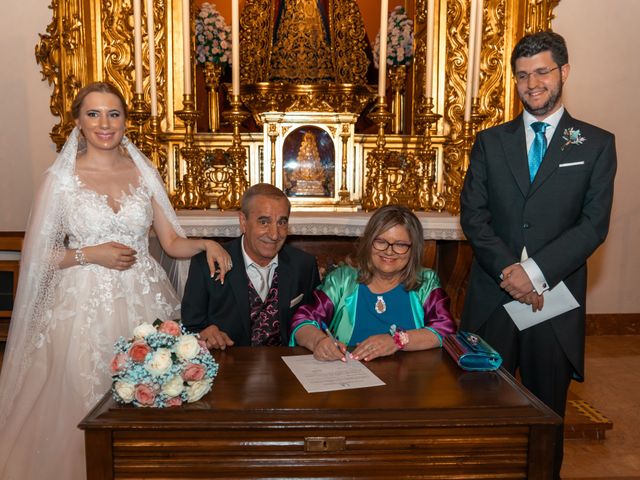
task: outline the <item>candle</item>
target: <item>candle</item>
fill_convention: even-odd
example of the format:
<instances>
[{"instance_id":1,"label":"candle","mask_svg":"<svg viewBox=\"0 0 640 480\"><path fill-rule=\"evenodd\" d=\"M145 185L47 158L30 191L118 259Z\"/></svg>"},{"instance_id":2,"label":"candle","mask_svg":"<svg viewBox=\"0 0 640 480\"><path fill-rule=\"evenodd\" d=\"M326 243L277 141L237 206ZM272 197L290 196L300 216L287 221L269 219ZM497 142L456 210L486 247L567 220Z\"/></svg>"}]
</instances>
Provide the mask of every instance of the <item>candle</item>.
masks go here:
<instances>
[{"instance_id":1,"label":"candle","mask_svg":"<svg viewBox=\"0 0 640 480\"><path fill-rule=\"evenodd\" d=\"M239 24L239 0L232 0L232 95L236 96L240 94L240 65Z\"/></svg>"},{"instance_id":2,"label":"candle","mask_svg":"<svg viewBox=\"0 0 640 480\"><path fill-rule=\"evenodd\" d=\"M474 64L473 80L472 97L477 98L479 93L480 71L481 48L482 44L483 22L483 0L478 0L477 6L476 21L477 26L475 32L476 36L474 46L474 59L473 66Z\"/></svg>"},{"instance_id":3,"label":"candle","mask_svg":"<svg viewBox=\"0 0 640 480\"><path fill-rule=\"evenodd\" d=\"M473 79L474 67L473 63L474 59L475 46L476 34L475 36L477 8L476 9L477 0L471 0L469 30L469 39L467 69L466 89L465 93L464 116L464 121L470 121L471 113Z\"/></svg>"},{"instance_id":4,"label":"candle","mask_svg":"<svg viewBox=\"0 0 640 480\"><path fill-rule=\"evenodd\" d=\"M135 93L140 95L143 91L142 60L142 45L141 22L141 0L134 0L133 5L134 27L134 62L135 84Z\"/></svg>"},{"instance_id":5,"label":"candle","mask_svg":"<svg viewBox=\"0 0 640 480\"><path fill-rule=\"evenodd\" d=\"M190 18L190 0L182 0L182 11L183 43L184 69L184 95L191 95L192 91L191 80L191 34L190 29L191 25Z\"/></svg>"},{"instance_id":6,"label":"candle","mask_svg":"<svg viewBox=\"0 0 640 480\"><path fill-rule=\"evenodd\" d=\"M432 83L434 55L434 41L435 19L435 0L428 0L427 12L426 53L426 82L425 95L428 99L433 96L432 87Z\"/></svg>"},{"instance_id":7,"label":"candle","mask_svg":"<svg viewBox=\"0 0 640 480\"><path fill-rule=\"evenodd\" d=\"M148 45L149 55L149 66L150 88L150 94L151 114L154 118L158 115L157 102L157 81L156 74L155 51L154 19L153 12L153 0L147 0L146 3Z\"/></svg>"},{"instance_id":8,"label":"candle","mask_svg":"<svg viewBox=\"0 0 640 480\"><path fill-rule=\"evenodd\" d=\"M388 0L381 0L380 31L380 35L379 66L378 91L378 97L386 97L386 71L387 49L387 35L388 13Z\"/></svg>"}]
</instances>

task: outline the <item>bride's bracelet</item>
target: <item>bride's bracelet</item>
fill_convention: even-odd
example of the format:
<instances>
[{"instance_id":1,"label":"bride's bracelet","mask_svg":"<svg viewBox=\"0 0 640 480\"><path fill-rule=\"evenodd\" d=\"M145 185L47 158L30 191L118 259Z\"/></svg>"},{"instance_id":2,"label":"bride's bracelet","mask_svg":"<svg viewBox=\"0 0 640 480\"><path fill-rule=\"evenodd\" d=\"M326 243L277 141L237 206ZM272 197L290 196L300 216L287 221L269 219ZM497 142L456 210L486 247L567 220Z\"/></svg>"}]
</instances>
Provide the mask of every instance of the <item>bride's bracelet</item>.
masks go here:
<instances>
[{"instance_id":1,"label":"bride's bracelet","mask_svg":"<svg viewBox=\"0 0 640 480\"><path fill-rule=\"evenodd\" d=\"M87 264L86 256L81 248L79 248L75 250L75 252L74 257L76 262L80 265L84 265Z\"/></svg>"}]
</instances>

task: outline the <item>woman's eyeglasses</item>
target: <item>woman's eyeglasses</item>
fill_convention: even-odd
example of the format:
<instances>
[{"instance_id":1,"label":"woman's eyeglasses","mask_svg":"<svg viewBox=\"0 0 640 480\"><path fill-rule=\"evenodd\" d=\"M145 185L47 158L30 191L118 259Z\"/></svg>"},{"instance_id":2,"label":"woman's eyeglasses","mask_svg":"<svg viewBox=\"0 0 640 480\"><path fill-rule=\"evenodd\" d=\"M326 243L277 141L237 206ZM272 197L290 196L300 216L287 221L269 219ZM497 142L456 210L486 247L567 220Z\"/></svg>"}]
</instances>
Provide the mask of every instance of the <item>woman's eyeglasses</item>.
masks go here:
<instances>
[{"instance_id":1,"label":"woman's eyeglasses","mask_svg":"<svg viewBox=\"0 0 640 480\"><path fill-rule=\"evenodd\" d=\"M407 253L411 247L411 244L400 242L391 243L385 240L380 238L376 238L373 242L373 246L376 250L381 251L386 251L390 247L395 254L401 255Z\"/></svg>"}]
</instances>

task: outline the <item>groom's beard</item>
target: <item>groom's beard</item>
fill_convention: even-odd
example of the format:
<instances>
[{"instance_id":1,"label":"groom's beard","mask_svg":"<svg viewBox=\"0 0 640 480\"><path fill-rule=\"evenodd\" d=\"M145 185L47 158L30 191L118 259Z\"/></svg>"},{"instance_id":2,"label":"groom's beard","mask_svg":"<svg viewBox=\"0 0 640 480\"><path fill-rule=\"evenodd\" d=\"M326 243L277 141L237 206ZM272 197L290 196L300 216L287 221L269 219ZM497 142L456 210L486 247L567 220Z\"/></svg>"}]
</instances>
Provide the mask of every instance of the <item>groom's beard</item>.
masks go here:
<instances>
[{"instance_id":1,"label":"groom's beard","mask_svg":"<svg viewBox=\"0 0 640 480\"><path fill-rule=\"evenodd\" d=\"M527 103L522 95L519 95L524 108L531 114L536 117L540 117L545 115L555 107L559 101L562 95L563 87L563 82L559 82L557 88L554 90L549 90L550 96L547 102L540 107L535 109L528 103Z\"/></svg>"}]
</instances>

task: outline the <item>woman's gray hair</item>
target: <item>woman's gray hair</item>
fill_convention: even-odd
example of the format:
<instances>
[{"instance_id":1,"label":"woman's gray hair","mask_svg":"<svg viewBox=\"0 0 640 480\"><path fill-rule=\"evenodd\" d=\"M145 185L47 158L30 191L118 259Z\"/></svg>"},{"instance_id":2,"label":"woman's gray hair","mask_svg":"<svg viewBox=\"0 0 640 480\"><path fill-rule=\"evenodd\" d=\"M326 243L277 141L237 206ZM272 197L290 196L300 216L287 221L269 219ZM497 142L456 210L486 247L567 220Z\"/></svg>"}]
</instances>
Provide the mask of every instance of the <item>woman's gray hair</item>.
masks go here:
<instances>
[{"instance_id":1,"label":"woman's gray hair","mask_svg":"<svg viewBox=\"0 0 640 480\"><path fill-rule=\"evenodd\" d=\"M358 243L355 258L356 266L359 272L358 281L365 284L371 283L374 271L372 260L373 241L382 233L398 225L403 226L407 229L412 243L408 253L409 260L401 275L401 282L407 291L416 290L420 285L420 272L422 268L423 252L423 227L416 215L409 209L400 205L388 205L380 208L373 213L366 226L363 234Z\"/></svg>"}]
</instances>

